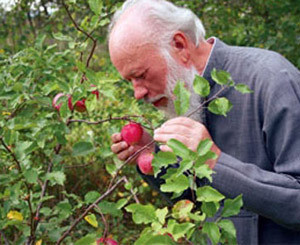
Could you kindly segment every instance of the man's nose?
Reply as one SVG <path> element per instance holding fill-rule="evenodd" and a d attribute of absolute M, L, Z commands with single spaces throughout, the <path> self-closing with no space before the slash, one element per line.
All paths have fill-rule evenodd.
<path fill-rule="evenodd" d="M 134 97 L 138 100 L 143 98 L 147 95 L 148 91 L 147 88 L 139 84 L 140 85 L 138 85 L 133 82 L 134 92 Z"/>

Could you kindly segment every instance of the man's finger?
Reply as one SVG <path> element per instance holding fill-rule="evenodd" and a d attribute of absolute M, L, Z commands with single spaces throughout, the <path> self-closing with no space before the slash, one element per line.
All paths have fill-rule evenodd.
<path fill-rule="evenodd" d="M 169 146 L 165 145 L 162 145 L 159 147 L 161 151 L 166 152 L 173 152 L 173 151 Z"/>
<path fill-rule="evenodd" d="M 177 117 L 172 119 L 171 119 L 167 121 L 163 124 L 162 125 L 161 127 L 163 127 L 171 125 L 183 125 L 189 127 L 194 123 L 197 122 L 189 118 L 185 117 Z"/>
<path fill-rule="evenodd" d="M 117 154 L 122 151 L 126 150 L 128 148 L 128 144 L 124 141 L 117 143 L 112 145 L 111 148 L 112 152 L 116 154 Z"/>
<path fill-rule="evenodd" d="M 123 161 L 127 160 L 132 154 L 133 156 L 134 150 L 134 149 L 132 146 L 130 147 L 126 150 L 121 152 L 118 154 L 118 158 Z"/>
<path fill-rule="evenodd" d="M 121 141 L 122 139 L 121 133 L 114 133 L 111 137 L 111 139 L 113 143 L 117 143 Z"/>
<path fill-rule="evenodd" d="M 154 136 L 154 140 L 158 142 L 164 143 L 168 143 L 166 142 L 171 139 L 175 139 L 185 144 L 188 142 L 188 138 L 182 135 L 174 134 L 155 134 Z"/>
<path fill-rule="evenodd" d="M 175 134 L 173 133 L 180 134 L 186 134 L 188 132 L 189 128 L 185 126 L 181 125 L 168 125 L 157 129 L 154 131 L 154 135 L 157 134 Z"/>

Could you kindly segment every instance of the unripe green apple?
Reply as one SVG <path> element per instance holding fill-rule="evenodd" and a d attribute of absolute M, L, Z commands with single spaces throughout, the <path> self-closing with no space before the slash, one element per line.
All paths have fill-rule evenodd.
<path fill-rule="evenodd" d="M 138 143 L 142 137 L 143 133 L 143 129 L 140 124 L 135 123 L 131 122 L 123 127 L 121 131 L 121 135 L 123 140 L 125 141 L 130 145 L 134 145 Z"/>

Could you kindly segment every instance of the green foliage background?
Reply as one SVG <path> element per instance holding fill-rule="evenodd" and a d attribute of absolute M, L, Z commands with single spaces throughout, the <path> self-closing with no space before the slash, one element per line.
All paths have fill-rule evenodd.
<path fill-rule="evenodd" d="M 87 204 L 106 189 L 114 170 L 120 163 L 110 152 L 110 135 L 120 130 L 125 121 L 114 121 L 97 125 L 74 123 L 67 127 L 65 121 L 70 117 L 92 121 L 131 114 L 145 115 L 155 127 L 163 120 L 162 115 L 149 106 L 134 100 L 131 85 L 123 82 L 109 61 L 106 42 L 106 32 L 110 16 L 123 1 L 103 0 L 103 7 L 100 15 L 95 17 L 86 0 L 66 0 L 71 14 L 82 30 L 92 33 L 97 42 L 96 52 L 93 54 L 89 68 L 84 68 L 92 47 L 92 42 L 84 35 L 76 30 L 60 0 L 42 0 L 38 3 L 32 0 L 21 0 L 10 10 L 0 7 L 0 136 L 17 158 L 23 171 L 18 171 L 18 166 L 4 146 L 0 145 L 0 229 L 13 244 L 23 244 L 30 233 L 28 225 L 24 222 L 7 220 L 7 213 L 11 210 L 21 210 L 25 220 L 31 219 L 26 198 L 30 194 L 35 209 L 40 201 L 41 185 L 48 179 L 50 183 L 41 212 L 41 221 L 37 231 L 36 240 L 42 239 L 47 244 L 54 243 Z M 269 49 L 279 52 L 299 68 L 300 64 L 299 52 L 300 42 L 300 1 L 256 0 L 251 1 L 231 0 L 227 1 L 207 0 L 205 1 L 172 1 L 178 4 L 189 7 L 201 18 L 209 36 L 215 36 L 232 45 L 252 46 Z M 141 229 L 133 224 L 128 214 L 119 212 L 108 203 L 111 208 L 105 215 L 109 223 L 109 233 L 122 244 L 132 244 L 137 238 Z M 65 102 L 59 115 L 52 107 L 51 101 L 58 92 L 73 93 L 74 99 L 87 98 L 88 113 L 70 115 Z M 159 206 L 165 204 L 149 186 L 142 182 L 134 167 L 127 167 L 123 171 L 139 194 L 140 201 L 154 203 Z M 72 235 L 65 240 L 68 245 L 88 234 L 102 234 L 104 227 L 100 221 L 97 230 L 83 220 Z M 131 192 L 122 186 L 107 200 L 113 202 L 124 198 L 131 198 Z M 100 92 L 100 99 L 96 100 L 91 93 L 91 84 L 95 84 Z M 78 150 L 75 146 L 81 142 L 88 143 L 88 148 Z M 52 175 L 46 174 L 49 162 L 53 163 Z M 81 85 L 80 81 L 84 71 L 87 75 L 87 81 Z M 145 124 L 141 118 L 137 120 Z M 56 146 L 61 146 L 58 152 Z"/>

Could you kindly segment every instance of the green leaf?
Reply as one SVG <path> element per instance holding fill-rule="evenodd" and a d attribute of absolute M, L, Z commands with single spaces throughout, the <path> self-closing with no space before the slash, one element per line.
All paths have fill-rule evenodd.
<path fill-rule="evenodd" d="M 66 178 L 65 174 L 62 172 L 60 172 L 56 171 L 58 172 L 47 173 L 46 178 L 47 179 L 49 180 L 52 185 L 58 184 L 63 186 L 64 182 Z"/>
<path fill-rule="evenodd" d="M 115 164 L 109 164 L 109 163 L 105 165 L 106 170 L 110 175 L 114 176 L 116 173 L 117 168 Z"/>
<path fill-rule="evenodd" d="M 96 234 L 89 234 L 81 238 L 75 242 L 75 245 L 94 245 L 95 243 L 96 238 Z"/>
<path fill-rule="evenodd" d="M 180 238 L 185 236 L 185 235 L 196 225 L 188 222 L 184 223 L 178 223 L 174 220 L 169 220 L 167 227 L 167 232 L 171 233 L 172 234 L 175 241 L 176 241 Z"/>
<path fill-rule="evenodd" d="M 101 211 L 101 213 L 105 214 L 109 214 L 114 217 L 121 217 L 122 215 L 122 213 L 120 209 L 120 205 L 119 201 L 118 204 L 113 202 L 105 201 L 101 201 L 98 205 L 98 206 Z M 125 206 L 124 202 L 123 203 Z"/>
<path fill-rule="evenodd" d="M 58 40 L 63 41 L 72 41 L 73 39 L 71 37 L 64 35 L 63 34 L 59 32 L 60 33 L 53 33 L 53 37 Z"/>
<path fill-rule="evenodd" d="M 215 159 L 213 160 L 217 159 L 218 155 L 215 153 L 211 151 L 208 151 L 205 155 L 201 156 L 198 156 L 195 163 L 195 168 L 197 168 L 203 164 L 204 164 L 208 161 L 207 160 L 211 159 Z"/>
<path fill-rule="evenodd" d="M 208 139 L 203 139 L 205 140 L 200 141 L 197 148 L 198 156 L 203 156 L 209 152 L 213 144 L 212 140 Z"/>
<path fill-rule="evenodd" d="M 25 158 L 26 154 L 26 150 L 31 146 L 32 142 L 28 141 L 21 141 L 16 143 L 15 151 L 17 158 L 19 161 Z"/>
<path fill-rule="evenodd" d="M 197 213 L 189 213 L 188 216 L 189 218 L 197 222 L 201 222 L 205 220 L 206 216 L 205 212 L 204 214 L 203 212 L 200 216 L 200 212 L 195 212 Z"/>
<path fill-rule="evenodd" d="M 192 202 L 189 200 L 180 200 L 173 206 L 172 211 L 172 217 L 174 217 L 176 219 L 183 220 L 188 217 L 194 206 L 193 202 Z"/>
<path fill-rule="evenodd" d="M 219 226 L 218 228 L 217 224 L 210 222 L 208 222 L 204 224 L 203 227 L 202 231 L 207 234 L 213 244 L 217 244 L 219 242 L 221 235 L 220 231 L 219 230 Z"/>
<path fill-rule="evenodd" d="M 180 193 L 187 189 L 189 186 L 189 182 L 188 178 L 184 175 L 176 176 L 174 175 L 172 176 L 166 180 L 166 183 L 161 185 L 160 189 L 164 192 L 171 192 Z"/>
<path fill-rule="evenodd" d="M 196 93 L 203 97 L 207 97 L 210 93 L 210 85 L 208 81 L 204 78 L 200 76 L 196 75 L 195 80 L 194 78 L 193 88 L 195 92 Z"/>
<path fill-rule="evenodd" d="M 173 151 L 176 155 L 181 157 L 183 159 L 190 159 L 190 158 L 193 154 L 193 152 L 189 149 L 188 149 L 186 145 L 185 145 L 181 142 L 175 139 L 170 139 L 167 143 L 167 144 Z"/>
<path fill-rule="evenodd" d="M 166 216 L 168 213 L 168 208 L 166 207 L 162 209 L 156 209 L 155 213 L 156 215 L 156 217 L 160 223 L 160 224 L 164 225 L 165 224 L 165 220 Z"/>
<path fill-rule="evenodd" d="M 137 224 L 143 224 L 141 223 L 147 224 L 152 222 L 155 221 L 155 209 L 152 205 L 148 204 L 149 205 L 135 204 L 130 204 L 132 205 L 128 205 L 125 209 L 127 212 L 131 212 L 132 213 L 133 221 Z"/>
<path fill-rule="evenodd" d="M 221 98 L 214 99 L 213 101 L 209 103 L 208 110 L 213 113 L 219 115 L 227 116 L 227 113 L 231 110 L 232 106 L 231 102 L 226 98 L 225 97 L 221 97 Z"/>
<path fill-rule="evenodd" d="M 73 151 L 72 156 L 83 156 L 88 154 L 94 151 L 95 150 L 93 144 L 90 142 L 80 142 L 76 143 L 73 147 Z"/>
<path fill-rule="evenodd" d="M 44 34 L 39 34 L 35 42 L 35 47 L 40 50 L 41 50 L 46 37 L 46 35 Z"/>
<path fill-rule="evenodd" d="M 123 199 L 119 199 L 116 204 L 116 208 L 119 209 L 123 208 L 128 202 L 129 201 L 125 198 L 121 198 Z"/>
<path fill-rule="evenodd" d="M 206 214 L 208 217 L 212 217 L 216 214 L 220 207 L 220 204 L 217 202 L 203 202 L 201 206 L 201 208 L 202 212 Z"/>
<path fill-rule="evenodd" d="M 63 219 L 67 219 L 72 213 L 72 207 L 70 203 L 69 204 L 68 200 L 65 200 L 60 202 L 56 205 L 55 209 L 59 211 L 59 218 Z"/>
<path fill-rule="evenodd" d="M 175 154 L 172 152 L 165 152 L 159 151 L 158 153 L 154 155 L 154 159 L 152 161 L 152 165 L 154 172 L 154 176 L 156 177 L 162 167 L 166 167 L 170 164 L 176 163 L 177 162 L 177 158 Z"/>
<path fill-rule="evenodd" d="M 172 238 L 167 235 L 160 235 L 144 234 L 133 244 L 136 245 L 143 245 L 147 244 L 158 245 L 176 245 L 176 244 L 172 239 Z"/>
<path fill-rule="evenodd" d="M 212 182 L 212 175 L 214 172 L 207 164 L 203 163 L 200 165 L 195 166 L 196 175 L 199 179 L 206 178 L 211 182 Z"/>
<path fill-rule="evenodd" d="M 210 186 L 205 186 L 197 189 L 196 193 L 197 197 L 197 201 L 204 202 L 218 202 L 224 199 L 225 198 L 224 195 L 223 195 L 215 189 Z"/>
<path fill-rule="evenodd" d="M 230 73 L 227 72 L 222 70 L 218 71 L 214 68 L 211 73 L 211 76 L 214 81 L 218 84 L 222 85 L 226 85 L 230 83 L 231 81 L 232 83 L 232 79 Z"/>
<path fill-rule="evenodd" d="M 178 82 L 175 87 L 174 92 L 175 97 L 176 95 L 176 99 L 174 102 L 175 107 L 175 111 L 178 116 L 182 115 L 186 112 L 188 111 L 190 104 L 189 99 L 190 101 L 190 92 L 184 87 L 184 83 L 182 82 Z"/>
<path fill-rule="evenodd" d="M 222 234 L 223 232 L 227 233 L 227 235 L 233 238 L 236 238 L 236 230 L 234 225 L 232 221 L 227 219 L 223 219 L 218 222 L 218 226 L 222 229 L 221 232 Z"/>
<path fill-rule="evenodd" d="M 89 0 L 88 3 L 90 7 L 90 8 L 94 13 L 94 14 L 99 16 L 101 13 L 101 9 L 102 11 L 103 4 L 102 0 Z"/>
<path fill-rule="evenodd" d="M 242 195 L 240 195 L 233 199 L 226 199 L 224 202 L 224 207 L 221 214 L 222 217 L 229 217 L 235 215 L 237 215 L 240 211 L 240 210 L 243 205 Z"/>
<path fill-rule="evenodd" d="M 38 173 L 36 169 L 31 169 L 29 170 L 28 170 L 24 172 L 24 176 L 27 182 L 33 184 L 37 183 Z"/>
<path fill-rule="evenodd" d="M 238 84 L 234 86 L 235 90 L 236 90 L 243 94 L 252 93 L 253 93 L 253 89 L 252 91 L 247 85 L 243 84 Z"/>
<path fill-rule="evenodd" d="M 180 165 L 178 169 L 177 170 L 177 176 L 181 175 L 182 174 L 186 171 L 192 168 L 193 166 L 193 161 L 188 159 L 186 160 L 182 160 L 180 163 Z"/>
<path fill-rule="evenodd" d="M 92 203 L 96 201 L 101 195 L 99 192 L 95 191 L 91 191 L 87 193 L 84 198 L 86 203 Z"/>

